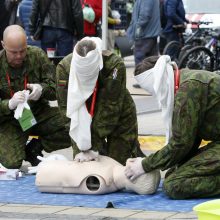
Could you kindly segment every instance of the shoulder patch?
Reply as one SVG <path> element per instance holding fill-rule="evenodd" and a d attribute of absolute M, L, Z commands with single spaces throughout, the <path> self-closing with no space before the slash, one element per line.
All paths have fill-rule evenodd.
<path fill-rule="evenodd" d="M 67 84 L 67 80 L 59 80 L 58 82 L 58 86 L 66 86 Z"/>

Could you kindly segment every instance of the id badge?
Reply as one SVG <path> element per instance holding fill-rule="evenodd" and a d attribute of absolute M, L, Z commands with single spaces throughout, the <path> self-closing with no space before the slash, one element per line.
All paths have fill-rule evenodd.
<path fill-rule="evenodd" d="M 27 130 L 36 124 L 37 124 L 37 122 L 31 110 L 24 108 L 22 115 L 22 117 L 18 119 L 18 120 L 23 131 L 26 131 Z"/>

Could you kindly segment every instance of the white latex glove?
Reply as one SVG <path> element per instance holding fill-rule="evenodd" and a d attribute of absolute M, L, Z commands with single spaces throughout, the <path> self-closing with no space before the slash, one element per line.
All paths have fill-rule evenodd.
<path fill-rule="evenodd" d="M 15 93 L 14 93 L 13 97 L 9 100 L 9 104 L 8 105 L 10 110 L 11 110 L 15 109 L 18 105 L 20 103 L 24 103 L 25 99 L 25 96 L 24 91 L 19 91 Z"/>
<path fill-rule="evenodd" d="M 23 113 L 24 108 L 29 109 L 30 109 L 30 107 L 27 102 L 29 96 L 29 92 L 31 91 L 28 90 L 23 90 L 25 97 L 25 99 L 23 103 L 19 103 L 17 106 L 17 107 L 14 112 L 14 117 L 17 119 L 21 118 Z"/>
<path fill-rule="evenodd" d="M 29 96 L 29 100 L 33 100 L 35 101 L 39 100 L 39 99 L 42 94 L 42 86 L 39 84 L 27 84 L 27 88 L 31 90 L 32 90 Z"/>
<path fill-rule="evenodd" d="M 47 157 L 43 157 L 39 156 L 36 157 L 41 161 L 38 165 L 38 166 L 36 166 L 28 167 L 28 174 L 36 174 L 38 170 L 39 166 L 40 166 L 44 165 L 46 162 L 56 160 L 61 160 L 68 161 L 68 159 L 64 156 L 60 154 L 52 154 Z"/>
<path fill-rule="evenodd" d="M 142 165 L 142 160 L 145 158 L 139 157 L 135 158 L 130 158 L 126 161 L 125 174 L 128 179 L 132 181 L 136 179 L 139 176 L 145 173 L 145 172 Z"/>
<path fill-rule="evenodd" d="M 88 151 L 81 152 L 77 154 L 76 155 L 74 159 L 75 161 L 80 162 L 86 162 L 90 161 L 95 160 L 97 161 L 98 159 L 99 153 L 92 150 L 86 150 Z"/>

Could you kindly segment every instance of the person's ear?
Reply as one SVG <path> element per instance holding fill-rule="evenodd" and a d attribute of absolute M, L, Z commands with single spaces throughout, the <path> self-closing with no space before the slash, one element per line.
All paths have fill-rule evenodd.
<path fill-rule="evenodd" d="M 2 46 L 5 50 L 5 45 L 3 41 L 1 41 Z"/>

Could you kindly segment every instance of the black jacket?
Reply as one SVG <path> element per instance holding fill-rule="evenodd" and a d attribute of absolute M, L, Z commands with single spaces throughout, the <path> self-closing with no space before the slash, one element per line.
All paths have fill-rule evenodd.
<path fill-rule="evenodd" d="M 1 20 L 0 25 L 0 40 L 4 39 L 3 38 L 3 33 L 5 29 L 8 25 L 9 24 L 10 12 L 7 10 L 6 9 L 5 0 L 0 0 L 0 22 Z M 0 50 L 2 49 L 2 45 L 0 43 Z"/>
<path fill-rule="evenodd" d="M 31 35 L 33 35 L 36 29 L 37 24 L 38 22 L 38 18 L 42 19 L 46 6 L 49 2 L 50 1 L 52 1 L 46 13 L 45 20 L 44 18 L 43 26 L 45 26 L 59 28 L 67 30 L 76 35 L 77 39 L 81 39 L 83 36 L 83 18 L 82 7 L 80 1 L 81 0 L 33 0 L 32 10 L 29 23 L 29 28 Z"/>
<path fill-rule="evenodd" d="M 5 6 L 6 10 L 10 13 L 10 16 L 8 25 L 19 24 L 20 24 L 20 22 L 17 16 L 17 14 L 18 6 L 21 1 L 22 0 L 5 0 Z"/>

